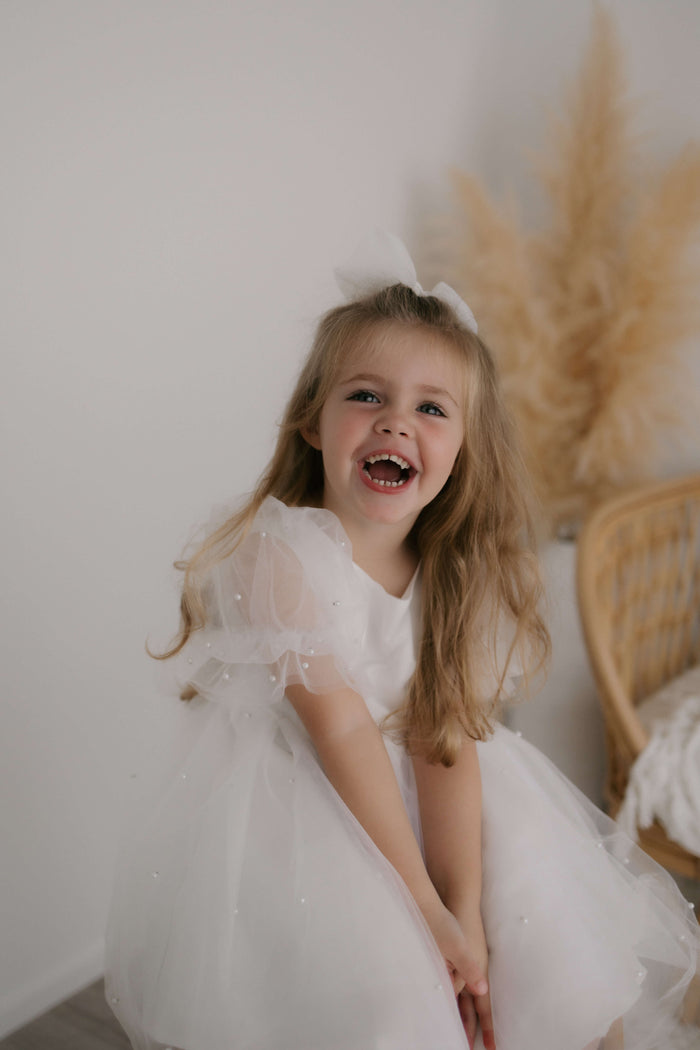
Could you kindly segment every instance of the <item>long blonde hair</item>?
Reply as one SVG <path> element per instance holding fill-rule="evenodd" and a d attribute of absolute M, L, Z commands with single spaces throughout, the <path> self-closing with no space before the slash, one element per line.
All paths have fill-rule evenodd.
<path fill-rule="evenodd" d="M 313 344 L 283 416 L 274 455 L 247 504 L 211 534 L 184 566 L 180 630 L 170 649 L 157 658 L 164 659 L 180 651 L 192 633 L 207 623 L 203 592 L 208 571 L 241 543 L 263 501 L 270 495 L 291 506 L 321 503 L 323 491 L 322 455 L 305 440 L 303 432 L 316 432 L 322 408 L 349 353 L 373 331 L 390 323 L 423 328 L 455 349 L 466 377 L 464 440 L 447 484 L 418 517 L 410 535 L 422 566 L 423 625 L 417 663 L 404 706 L 396 713 L 392 724 L 411 748 L 419 749 L 432 761 L 453 765 L 465 734 L 481 740 L 491 731 L 493 708 L 502 692 L 508 658 L 517 650 L 530 654 L 532 665 L 541 666 L 549 652 L 549 637 L 539 610 L 541 593 L 525 474 L 502 400 L 493 359 L 479 336 L 461 326 L 451 308 L 436 297 L 418 295 L 400 283 L 363 299 L 334 308 L 321 318 Z M 495 667 L 498 638 L 503 627 L 511 628 L 510 650 L 496 672 L 491 697 L 481 696 L 486 653 Z"/>

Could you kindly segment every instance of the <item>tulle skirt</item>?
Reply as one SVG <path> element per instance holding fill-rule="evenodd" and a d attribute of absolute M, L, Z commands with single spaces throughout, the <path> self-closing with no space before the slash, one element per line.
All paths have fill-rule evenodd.
<path fill-rule="evenodd" d="M 126 853 L 117 880 L 108 936 L 107 997 L 137 1050 L 464 1050 L 468 1046 L 442 959 L 407 889 L 327 782 L 303 728 L 286 701 L 276 709 L 232 715 L 219 705 L 196 701 L 188 715 L 188 734 L 196 727 L 196 743 L 171 775 L 170 784 Z M 499 1050 L 584 1050 L 623 1017 L 626 1050 L 660 1050 L 696 968 L 699 937 L 693 913 L 669 877 L 634 846 L 534 748 L 500 727 L 491 741 L 478 746 L 483 782 L 483 913 L 490 954 L 490 984 Z M 409 758 L 397 748 L 390 749 L 410 815 L 416 820 L 417 808 Z"/>

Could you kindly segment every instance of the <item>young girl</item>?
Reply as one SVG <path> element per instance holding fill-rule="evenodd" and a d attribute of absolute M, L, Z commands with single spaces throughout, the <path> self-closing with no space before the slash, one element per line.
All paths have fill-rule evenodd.
<path fill-rule="evenodd" d="M 444 284 L 425 295 L 402 243 L 378 233 L 368 262 L 340 272 L 339 283 L 351 300 L 325 315 L 286 412 L 274 456 L 252 499 L 218 526 L 186 565 L 180 635 L 167 656 L 181 655 L 192 743 L 119 872 L 108 941 L 107 996 L 137 1050 L 461 1050 L 481 1039 L 487 1050 L 647 1050 L 664 1047 L 696 968 L 698 937 L 694 915 L 665 873 L 643 855 L 531 746 L 493 722 L 494 706 L 523 658 L 534 664 L 546 656 L 548 638 L 538 611 L 540 585 L 527 540 L 529 523 L 518 461 L 491 360 L 467 306 Z"/>

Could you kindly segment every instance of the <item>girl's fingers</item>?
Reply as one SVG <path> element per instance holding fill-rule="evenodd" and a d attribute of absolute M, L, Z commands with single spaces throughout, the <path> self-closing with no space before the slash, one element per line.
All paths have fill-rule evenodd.
<path fill-rule="evenodd" d="M 455 967 L 459 975 L 463 978 L 466 989 L 475 997 L 488 995 L 488 983 L 482 969 L 468 956 L 464 956 L 460 964 Z"/>
<path fill-rule="evenodd" d="M 475 999 L 475 1006 L 479 1021 L 485 1050 L 496 1050 L 495 1036 L 494 1031 L 490 999 L 489 995 L 480 996 Z"/>
<path fill-rule="evenodd" d="M 452 981 L 454 991 L 456 996 L 459 996 L 465 986 L 465 981 L 457 971 L 452 967 L 450 967 L 450 974 Z"/>
<path fill-rule="evenodd" d="M 469 1043 L 470 1049 L 473 1048 L 476 1035 L 477 1025 L 477 1014 L 473 998 L 468 992 L 464 992 L 459 997 L 459 1008 L 465 1031 Z"/>

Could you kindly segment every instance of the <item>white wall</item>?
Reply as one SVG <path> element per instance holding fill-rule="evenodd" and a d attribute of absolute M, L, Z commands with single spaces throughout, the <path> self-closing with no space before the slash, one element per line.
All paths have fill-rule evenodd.
<path fill-rule="evenodd" d="M 1 764 L 0 1035 L 99 974 L 109 886 L 132 775 L 142 752 L 158 748 L 165 699 L 157 694 L 142 642 L 150 631 L 163 641 L 175 623 L 176 582 L 168 567 L 190 531 L 213 504 L 249 487 L 268 457 L 277 418 L 317 313 L 336 300 L 330 271 L 368 227 L 381 224 L 416 242 L 423 217 L 443 196 L 447 166 L 462 163 L 500 187 L 512 183 L 530 201 L 525 151 L 543 135 L 543 113 L 578 59 L 589 16 L 588 0 L 357 0 L 340 6 L 320 0 L 222 2 L 194 0 L 5 0 L 0 7 L 2 302 L 3 547 L 4 551 Z M 660 133 L 653 146 L 661 160 L 698 129 L 700 6 L 693 0 L 617 0 L 633 84 L 647 98 L 643 113 Z"/>

